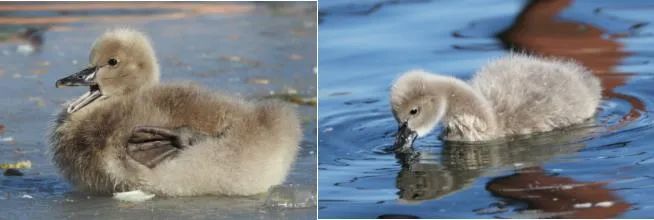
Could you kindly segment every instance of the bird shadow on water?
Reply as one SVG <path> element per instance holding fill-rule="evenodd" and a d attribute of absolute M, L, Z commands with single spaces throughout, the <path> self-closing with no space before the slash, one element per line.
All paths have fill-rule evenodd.
<path fill-rule="evenodd" d="M 587 123 L 545 133 L 503 139 L 487 142 L 468 143 L 444 141 L 439 161 L 433 160 L 433 152 L 426 152 L 418 148 L 395 150 L 391 147 L 387 148 L 388 152 L 393 152 L 401 168 L 396 177 L 397 196 L 401 202 L 411 204 L 420 203 L 431 200 L 437 200 L 468 188 L 476 181 L 481 178 L 509 172 L 513 175 L 494 177 L 486 185 L 486 190 L 495 196 L 505 198 L 521 198 L 525 195 L 512 195 L 516 192 L 534 192 L 546 190 L 558 192 L 558 199 L 556 195 L 547 197 L 549 203 L 556 204 L 557 199 L 562 204 L 584 201 L 583 194 L 581 198 L 571 189 L 586 188 L 590 187 L 596 191 L 601 191 L 608 195 L 608 190 L 604 190 L 601 183 L 581 183 L 565 177 L 558 177 L 560 173 L 546 173 L 540 166 L 556 157 L 563 157 L 580 151 L 587 145 L 583 142 L 593 138 L 593 134 L 600 129 L 596 126 L 592 126 Z M 575 217 L 588 215 L 575 215 L 575 210 L 553 209 L 542 208 L 530 203 L 526 208 L 509 199 L 494 203 L 490 207 L 472 210 L 479 214 L 499 214 L 509 211 L 509 205 L 516 205 L 513 210 L 520 215 L 526 215 L 532 217 Z M 510 180 L 520 175 L 530 175 L 519 182 L 515 183 Z M 626 203 L 619 203 L 616 207 L 628 208 Z M 564 195 L 566 190 L 570 196 Z M 539 178 L 533 177 L 540 174 Z M 544 181 L 539 184 L 539 179 Z M 570 207 L 575 207 L 573 203 Z"/>

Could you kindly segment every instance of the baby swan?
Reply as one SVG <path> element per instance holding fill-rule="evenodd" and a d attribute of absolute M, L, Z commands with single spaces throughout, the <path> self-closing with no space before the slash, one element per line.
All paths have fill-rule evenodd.
<path fill-rule="evenodd" d="M 90 86 L 90 91 L 71 103 L 60 113 L 52 131 L 50 140 L 54 155 L 54 161 L 65 177 L 82 190 L 102 194 L 125 191 L 140 190 L 164 196 L 223 195 L 251 195 L 265 192 L 272 186 L 283 182 L 298 152 L 301 135 L 300 123 L 295 110 L 287 105 L 273 101 L 249 102 L 212 92 L 190 84 L 159 84 L 159 71 L 155 54 L 146 36 L 136 31 L 128 29 L 115 29 L 105 33 L 92 45 L 89 68 L 57 81 L 56 86 Z"/>
<path fill-rule="evenodd" d="M 494 139 L 506 136 L 548 131 L 578 123 L 594 115 L 599 104 L 601 96 L 601 86 L 599 81 L 589 70 L 573 62 L 544 58 L 520 54 L 511 54 L 487 64 L 468 82 L 447 76 L 431 74 L 421 70 L 409 71 L 398 78 L 392 87 L 390 98 L 393 114 L 400 127 L 396 138 L 396 147 L 411 146 L 416 137 L 427 135 L 440 121 L 444 123 L 443 139 L 453 141 L 481 141 Z"/>

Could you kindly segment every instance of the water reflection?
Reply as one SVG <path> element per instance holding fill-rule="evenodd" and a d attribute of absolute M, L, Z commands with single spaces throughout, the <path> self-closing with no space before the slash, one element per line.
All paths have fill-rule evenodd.
<path fill-rule="evenodd" d="M 542 55 L 574 59 L 591 69 L 600 79 L 604 88 L 603 97 L 610 99 L 615 98 L 627 100 L 632 107 L 628 114 L 624 115 L 618 124 L 610 129 L 615 129 L 621 127 L 628 122 L 638 119 L 645 110 L 645 106 L 642 101 L 629 95 L 619 93 L 615 91 L 616 87 L 626 84 L 629 75 L 617 73 L 614 69 L 629 53 L 622 51 L 623 45 L 616 41 L 614 37 L 605 37 L 607 33 L 601 29 L 592 25 L 558 19 L 559 14 L 571 4 L 571 0 L 555 0 L 553 1 L 532 1 L 524 8 L 514 23 L 499 36 L 506 47 L 533 52 Z M 609 190 L 604 187 L 605 183 L 597 182 L 581 182 L 568 177 L 561 177 L 548 174 L 538 166 L 520 169 L 516 174 L 495 178 L 487 184 L 487 190 L 498 196 L 522 201 L 528 204 L 527 210 L 531 210 L 534 217 L 593 218 L 608 218 L 617 216 L 626 211 L 631 206 Z"/>
<path fill-rule="evenodd" d="M 583 182 L 567 177 L 549 174 L 539 167 L 522 168 L 515 174 L 507 176 L 495 178 L 487 184 L 486 188 L 496 196 L 528 202 L 527 210 L 521 212 L 523 218 L 613 218 L 628 210 L 631 205 L 621 201 L 623 200 L 609 190 L 605 188 L 606 183 L 602 182 Z"/>
<path fill-rule="evenodd" d="M 401 200 L 415 202 L 440 198 L 466 188 L 478 178 L 494 171 L 499 171 L 507 168 L 520 170 L 526 167 L 537 166 L 558 155 L 564 155 L 576 152 L 586 146 L 582 142 L 597 128 L 586 125 L 581 125 L 575 127 L 559 131 L 515 139 L 499 140 L 492 143 L 472 144 L 457 142 L 446 142 L 441 153 L 441 161 L 428 160 L 421 160 L 421 158 L 433 158 L 433 156 L 427 156 L 422 152 L 411 150 L 396 153 L 396 157 L 402 168 L 398 174 L 396 184 L 399 191 L 398 195 Z"/>
<path fill-rule="evenodd" d="M 214 196 L 187 198 L 159 198 L 140 205 L 119 203 L 110 197 L 97 197 L 78 192 L 62 179 L 50 161 L 50 156 L 44 137 L 53 114 L 75 91 L 53 91 L 53 82 L 62 74 L 84 64 L 94 38 L 107 29 L 126 25 L 148 33 L 157 44 L 157 54 L 161 57 L 162 73 L 168 80 L 197 82 L 209 88 L 226 91 L 240 96 L 256 98 L 293 91 L 294 97 L 315 96 L 315 14 L 316 2 L 275 3 L 183 2 L 0 2 L 0 92 L 2 99 L 0 106 L 0 162 L 5 163 L 26 160 L 33 164 L 32 169 L 25 169 L 22 177 L 0 176 L 0 219 L 82 218 L 87 219 L 141 218 L 146 215 L 158 219 L 201 218 L 211 219 L 218 215 L 224 218 L 243 218 L 247 219 L 276 218 L 304 219 L 315 216 L 315 209 L 265 209 L 266 195 L 244 198 L 218 198 Z M 315 170 L 306 168 L 315 166 L 315 107 L 302 105 L 298 109 L 305 131 L 300 153 L 285 185 L 299 186 L 296 195 L 316 194 L 310 190 L 316 181 Z M 267 76 L 265 84 L 249 84 L 246 79 Z M 243 61 L 257 62 L 257 67 Z M 234 58 L 227 61 L 223 57 Z"/>
<path fill-rule="evenodd" d="M 616 92 L 615 89 L 626 84 L 630 74 L 617 72 L 614 68 L 630 54 L 623 49 L 624 45 L 616 40 L 623 34 L 613 35 L 605 32 L 602 28 L 589 24 L 567 20 L 563 20 L 558 17 L 561 12 L 572 4 L 572 0 L 561 0 L 545 1 L 537 0 L 531 2 L 525 7 L 511 26 L 498 35 L 506 48 L 527 51 L 542 55 L 573 59 L 589 68 L 600 78 L 603 88 L 603 96 L 610 99 L 614 98 L 626 100 L 632 105 L 632 109 L 621 119 L 619 127 L 631 121 L 638 119 L 645 110 L 645 104 L 637 98 L 629 95 Z"/>

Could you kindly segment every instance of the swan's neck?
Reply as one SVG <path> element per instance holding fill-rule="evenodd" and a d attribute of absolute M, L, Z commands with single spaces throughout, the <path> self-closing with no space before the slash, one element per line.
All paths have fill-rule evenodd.
<path fill-rule="evenodd" d="M 445 127 L 442 137 L 447 140 L 458 141 L 477 141 L 490 139 L 497 136 L 498 128 L 495 111 L 489 101 L 479 92 L 473 89 L 470 85 L 463 81 L 458 79 L 453 79 L 454 83 L 448 83 L 445 94 L 445 100 L 447 108 L 443 120 Z"/>

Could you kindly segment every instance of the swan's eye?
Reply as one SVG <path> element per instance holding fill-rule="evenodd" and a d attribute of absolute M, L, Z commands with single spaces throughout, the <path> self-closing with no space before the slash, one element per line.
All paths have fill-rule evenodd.
<path fill-rule="evenodd" d="M 414 115 L 418 113 L 418 108 L 412 108 L 409 113 L 412 115 Z"/>
<path fill-rule="evenodd" d="M 112 58 L 108 60 L 108 65 L 113 66 L 117 65 L 118 64 L 118 60 L 114 58 Z"/>

